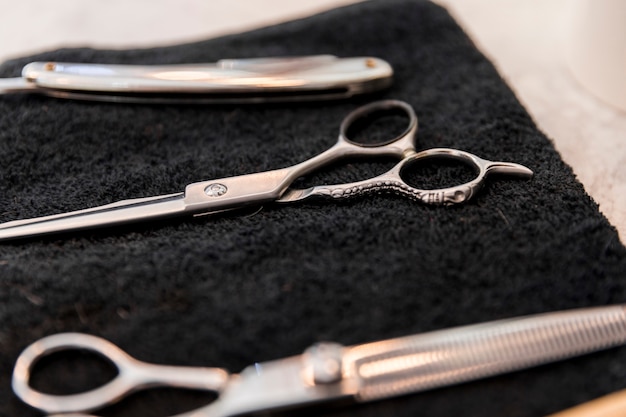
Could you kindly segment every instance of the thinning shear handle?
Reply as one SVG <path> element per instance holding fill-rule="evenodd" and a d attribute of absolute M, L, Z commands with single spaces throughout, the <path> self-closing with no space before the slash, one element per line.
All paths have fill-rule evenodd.
<path fill-rule="evenodd" d="M 15 393 L 27 404 L 49 414 L 81 412 L 89 412 L 116 402 L 132 392 L 150 387 L 163 386 L 187 388 L 219 392 L 225 387 L 229 378 L 228 372 L 219 368 L 210 368 L 167 366 L 145 363 L 133 358 L 113 344 L 99 337 L 78 333 L 62 333 L 43 338 L 27 347 L 17 360 L 13 374 L 12 387 Z M 29 384 L 31 372 L 38 360 L 56 351 L 83 349 L 92 351 L 111 361 L 117 367 L 118 375 L 106 384 L 93 390 L 74 395 L 53 395 L 40 392 L 32 388 Z"/>

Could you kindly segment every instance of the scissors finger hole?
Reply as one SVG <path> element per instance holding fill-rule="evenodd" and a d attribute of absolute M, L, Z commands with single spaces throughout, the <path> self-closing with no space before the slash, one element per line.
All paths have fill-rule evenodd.
<path fill-rule="evenodd" d="M 73 349 L 50 353 L 38 359 L 31 369 L 31 378 L 28 384 L 34 389 L 45 394 L 62 396 L 83 393 L 98 388 L 113 380 L 119 373 L 117 367 L 109 360 L 96 352 L 80 349 Z"/>
<path fill-rule="evenodd" d="M 400 176 L 405 183 L 414 188 L 424 190 L 433 190 L 447 188 L 467 183 L 477 178 L 480 171 L 478 167 L 467 160 L 446 157 L 439 155 L 433 155 L 414 159 L 407 162 L 400 171 Z"/>
<path fill-rule="evenodd" d="M 409 113 L 403 107 L 379 107 L 368 109 L 358 113 L 353 113 L 353 117 L 347 120 L 342 127 L 342 134 L 347 141 L 362 146 L 381 146 L 392 142 L 405 135 L 410 131 L 413 121 Z"/>

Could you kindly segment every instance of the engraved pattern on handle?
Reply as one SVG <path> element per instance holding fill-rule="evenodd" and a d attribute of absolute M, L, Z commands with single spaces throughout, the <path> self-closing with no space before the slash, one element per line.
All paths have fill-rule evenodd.
<path fill-rule="evenodd" d="M 358 401 L 367 401 L 431 389 L 500 374 L 559 360 L 626 343 L 626 313 L 623 306 L 616 306 L 547 314 L 469 326 L 368 344 L 349 348 L 348 357 L 352 367 L 350 370 L 360 382 Z"/>
<path fill-rule="evenodd" d="M 371 193 L 393 192 L 430 205 L 449 205 L 462 203 L 469 199 L 473 196 L 480 184 L 467 183 L 460 186 L 443 189 L 423 190 L 412 187 L 394 177 L 379 177 L 354 183 L 321 186 L 313 187 L 307 191 L 306 197 L 318 196 L 329 197 L 336 199 L 342 199 L 354 197 L 359 197 Z"/>

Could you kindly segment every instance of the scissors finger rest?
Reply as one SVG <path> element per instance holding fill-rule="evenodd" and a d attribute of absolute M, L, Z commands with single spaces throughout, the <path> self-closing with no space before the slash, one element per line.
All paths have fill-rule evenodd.
<path fill-rule="evenodd" d="M 261 205 L 273 202 L 291 202 L 317 195 L 330 195 L 334 197 L 346 197 L 374 190 L 394 190 L 429 204 L 445 205 L 463 202 L 470 198 L 483 183 L 488 174 L 497 172 L 527 177 L 532 176 L 532 171 L 518 164 L 488 161 L 466 152 L 452 149 L 436 149 L 419 152 L 415 151 L 415 137 L 418 126 L 417 116 L 409 104 L 395 100 L 383 100 L 360 107 L 349 114 L 341 125 L 338 139 L 335 145 L 318 155 L 292 166 L 275 170 L 194 183 L 187 186 L 184 192 L 167 195 L 126 200 L 98 207 L 24 220 L 19 220 L 0 224 L 0 241 L 5 240 L 108 226 L 175 216 L 208 214 L 235 209 L 250 205 Z M 348 158 L 379 156 L 393 157 L 400 160 L 396 167 L 381 177 L 355 183 L 316 187 L 309 190 L 294 190 L 289 187 L 297 179 L 332 163 Z M 477 176 L 474 180 L 455 187 L 432 190 L 421 190 L 411 186 L 403 180 L 404 174 L 416 160 L 443 157 L 463 160 L 475 168 Z M 351 128 L 365 119 L 375 119 L 387 114 L 400 112 L 408 121 L 405 129 L 399 134 L 373 144 L 359 142 L 350 137 Z"/>

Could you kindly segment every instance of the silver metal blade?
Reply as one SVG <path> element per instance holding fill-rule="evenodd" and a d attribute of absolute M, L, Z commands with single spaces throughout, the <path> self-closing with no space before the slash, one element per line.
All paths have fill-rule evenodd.
<path fill-rule="evenodd" d="M 29 219 L 12 221 L 0 224 L 0 241 L 37 236 L 54 233 L 74 231 L 107 226 L 111 226 L 140 221 L 175 216 L 185 212 L 184 192 L 174 194 L 152 197 L 125 200 L 97 207 L 54 215 Z"/>
<path fill-rule="evenodd" d="M 34 92 L 39 88 L 35 84 L 25 79 L 26 78 L 0 78 L 0 94 L 12 94 L 17 93 Z"/>

